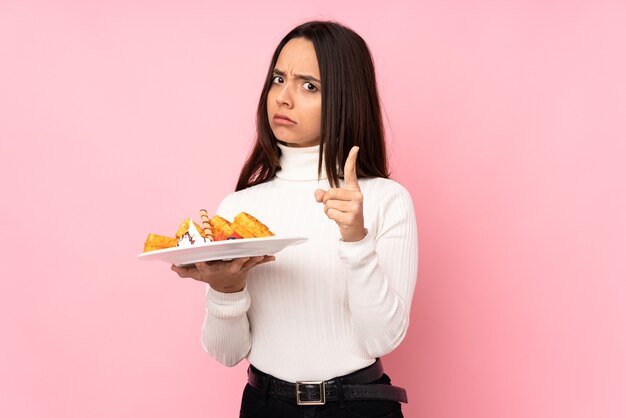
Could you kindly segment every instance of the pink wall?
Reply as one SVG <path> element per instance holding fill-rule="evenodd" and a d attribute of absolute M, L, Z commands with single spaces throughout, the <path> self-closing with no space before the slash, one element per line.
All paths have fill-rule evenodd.
<path fill-rule="evenodd" d="M 210 212 L 232 187 L 253 135 L 255 105 L 272 50 L 289 28 L 310 18 L 334 18 L 356 29 L 368 42 L 375 57 L 388 122 L 394 178 L 407 186 L 414 197 L 420 235 L 420 269 L 409 334 L 402 346 L 385 361 L 395 382 L 408 388 L 411 402 L 405 409 L 407 417 L 454 418 L 461 416 L 493 418 L 618 417 L 626 416 L 626 266 L 626 24 L 624 1 L 449 1 L 381 2 L 365 7 L 361 1 L 262 2 L 96 1 L 0 1 L 0 174 L 1 189 L 0 314 L 3 340 L 0 346 L 0 417 L 236 417 L 246 365 L 225 369 L 203 353 L 200 343 L 204 288 L 198 283 L 177 278 L 166 265 L 136 260 L 147 232 L 172 233 L 181 220 L 205 206 Z"/>

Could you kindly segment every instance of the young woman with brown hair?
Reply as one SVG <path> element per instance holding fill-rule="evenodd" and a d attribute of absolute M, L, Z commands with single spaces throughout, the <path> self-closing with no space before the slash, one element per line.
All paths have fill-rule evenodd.
<path fill-rule="evenodd" d="M 255 214 L 279 236 L 308 236 L 307 243 L 285 249 L 276 257 L 269 256 L 200 263 L 188 268 L 171 267 L 180 275 L 208 283 L 202 341 L 205 351 L 222 363 L 231 367 L 246 358 L 250 363 L 240 417 L 402 417 L 400 402 L 406 402 L 405 390 L 391 385 L 379 359 L 397 347 L 406 334 L 417 271 L 417 230 L 411 197 L 405 188 L 389 178 L 382 121 L 373 63 L 367 45 L 359 35 L 339 23 L 314 21 L 296 27 L 284 37 L 274 52 L 258 105 L 256 142 L 241 172 L 236 189 L 222 201 L 216 213 L 232 219 L 240 210 Z"/>

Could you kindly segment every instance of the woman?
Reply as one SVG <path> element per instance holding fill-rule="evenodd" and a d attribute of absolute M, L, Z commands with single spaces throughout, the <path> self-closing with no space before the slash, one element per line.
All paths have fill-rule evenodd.
<path fill-rule="evenodd" d="M 171 267 L 180 275 L 208 283 L 202 337 L 204 349 L 219 362 L 231 367 L 247 357 L 250 364 L 240 417 L 338 416 L 402 417 L 400 402 L 406 402 L 405 390 L 392 386 L 378 358 L 392 351 L 402 341 L 408 328 L 410 307 L 417 273 L 417 231 L 411 198 L 406 189 L 389 178 L 374 67 L 368 48 L 360 36 L 338 23 L 313 21 L 296 27 L 280 42 L 272 59 L 258 106 L 256 143 L 242 170 L 235 191 L 222 200 L 217 213 L 230 219 L 243 210 L 261 219 L 278 236 L 308 236 L 307 243 L 285 249 L 278 255 L 199 263 L 190 268 Z"/>

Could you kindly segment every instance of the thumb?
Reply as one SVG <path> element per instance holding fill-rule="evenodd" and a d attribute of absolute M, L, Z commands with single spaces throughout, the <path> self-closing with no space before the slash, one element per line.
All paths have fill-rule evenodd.
<path fill-rule="evenodd" d="M 359 147 L 353 146 L 346 160 L 344 170 L 344 188 L 349 189 L 356 190 L 360 190 L 357 177 L 356 168 L 356 164 Z"/>
<path fill-rule="evenodd" d="M 326 192 L 325 191 L 321 189 L 317 189 L 314 193 L 316 201 L 321 203 Z"/>

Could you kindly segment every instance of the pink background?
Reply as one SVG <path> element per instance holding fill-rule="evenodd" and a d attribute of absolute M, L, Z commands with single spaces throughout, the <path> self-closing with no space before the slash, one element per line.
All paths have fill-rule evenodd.
<path fill-rule="evenodd" d="M 388 127 L 393 177 L 412 192 L 419 225 L 420 269 L 407 340 L 384 361 L 395 383 L 409 389 L 408 417 L 626 417 L 626 187 L 626 4 L 622 1 L 503 1 L 299 2 L 102 1 L 98 2 L 5 0 L 0 2 L 0 177 L 1 186 L 0 293 L 0 417 L 236 417 L 247 364 L 228 370 L 203 353 L 200 342 L 204 289 L 200 283 L 177 278 L 166 264 L 136 260 L 148 232 L 172 235 L 181 220 L 206 207 L 210 213 L 231 189 L 253 139 L 255 107 L 271 54 L 281 37 L 293 26 L 313 18 L 336 19 L 352 27 L 368 41 L 375 58 Z"/>

